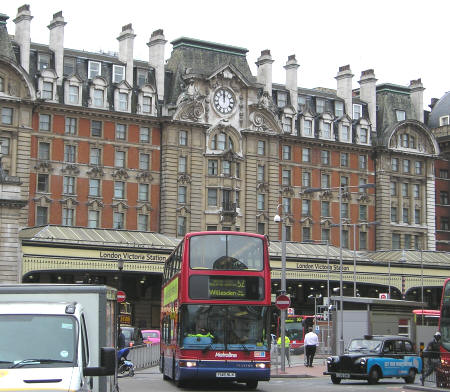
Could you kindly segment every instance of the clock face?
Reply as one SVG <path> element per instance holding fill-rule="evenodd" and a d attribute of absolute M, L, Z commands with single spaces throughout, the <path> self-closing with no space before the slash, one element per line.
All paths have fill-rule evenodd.
<path fill-rule="evenodd" d="M 230 113 L 233 109 L 235 105 L 235 99 L 234 95 L 230 90 L 222 88 L 220 88 L 215 92 L 214 97 L 214 106 L 217 111 L 222 114 L 226 114 Z"/>

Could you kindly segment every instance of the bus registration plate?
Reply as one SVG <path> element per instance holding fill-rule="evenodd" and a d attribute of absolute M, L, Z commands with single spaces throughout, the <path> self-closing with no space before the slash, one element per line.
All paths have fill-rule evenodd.
<path fill-rule="evenodd" d="M 225 378 L 234 378 L 236 377 L 236 373 L 234 372 L 216 372 L 216 377 Z"/>

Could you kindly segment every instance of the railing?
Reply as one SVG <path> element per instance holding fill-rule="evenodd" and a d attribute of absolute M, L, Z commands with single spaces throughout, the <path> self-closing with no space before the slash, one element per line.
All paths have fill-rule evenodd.
<path fill-rule="evenodd" d="M 147 345 L 139 345 L 131 347 L 131 349 L 127 359 L 134 363 L 135 369 L 141 369 L 156 366 L 159 364 L 160 354 L 160 344 L 149 344 Z"/>
<path fill-rule="evenodd" d="M 450 388 L 450 368 L 448 365 L 442 364 L 439 358 L 441 354 L 440 352 L 421 352 L 423 367 L 421 377 L 421 385 L 433 384 L 437 387 Z"/>

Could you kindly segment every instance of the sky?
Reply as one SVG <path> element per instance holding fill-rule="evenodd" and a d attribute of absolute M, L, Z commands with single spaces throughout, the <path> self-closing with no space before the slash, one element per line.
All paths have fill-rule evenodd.
<path fill-rule="evenodd" d="M 131 23 L 136 37 L 134 43 L 134 58 L 148 61 L 148 42 L 152 32 L 162 28 L 166 39 L 165 57 L 169 59 L 172 48 L 171 41 L 182 36 L 241 47 L 248 49 L 247 57 L 252 73 L 256 76 L 256 62 L 262 50 L 270 49 L 273 61 L 273 82 L 285 84 L 285 65 L 289 56 L 295 53 L 298 64 L 298 86 L 306 88 L 324 87 L 336 89 L 335 77 L 340 66 L 349 64 L 353 73 L 353 88 L 358 88 L 361 71 L 373 68 L 379 83 L 391 83 L 407 86 L 411 80 L 421 78 L 424 86 L 424 108 L 427 109 L 432 97 L 440 98 L 450 89 L 449 52 L 446 48 L 448 33 L 447 21 L 450 10 L 450 1 L 444 0 L 277 0 L 190 0 L 157 0 L 89 0 L 8 0 L 1 3 L 0 12 L 10 16 L 7 25 L 9 34 L 14 34 L 17 9 L 24 4 L 30 4 L 31 16 L 31 41 L 48 45 L 49 37 L 48 26 L 54 13 L 61 11 L 67 24 L 64 31 L 64 47 L 92 51 L 118 52 L 118 37 L 124 25 Z"/>

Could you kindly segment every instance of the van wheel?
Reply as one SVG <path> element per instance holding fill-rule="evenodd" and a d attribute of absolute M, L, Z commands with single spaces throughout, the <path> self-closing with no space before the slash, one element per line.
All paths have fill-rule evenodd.
<path fill-rule="evenodd" d="M 331 375 L 331 380 L 333 384 L 340 384 L 341 382 L 341 378 L 334 376 L 336 375 Z"/>
<path fill-rule="evenodd" d="M 405 383 L 409 384 L 413 384 L 415 380 L 416 374 L 415 369 L 411 368 L 410 367 L 407 377 L 404 377 Z"/>
<path fill-rule="evenodd" d="M 377 367 L 373 367 L 370 371 L 368 378 L 368 383 L 372 385 L 377 383 L 380 378 L 380 372 L 378 368 Z"/>
<path fill-rule="evenodd" d="M 246 384 L 248 389 L 256 389 L 258 385 L 258 381 L 256 380 L 250 380 L 252 381 L 247 381 Z"/>

